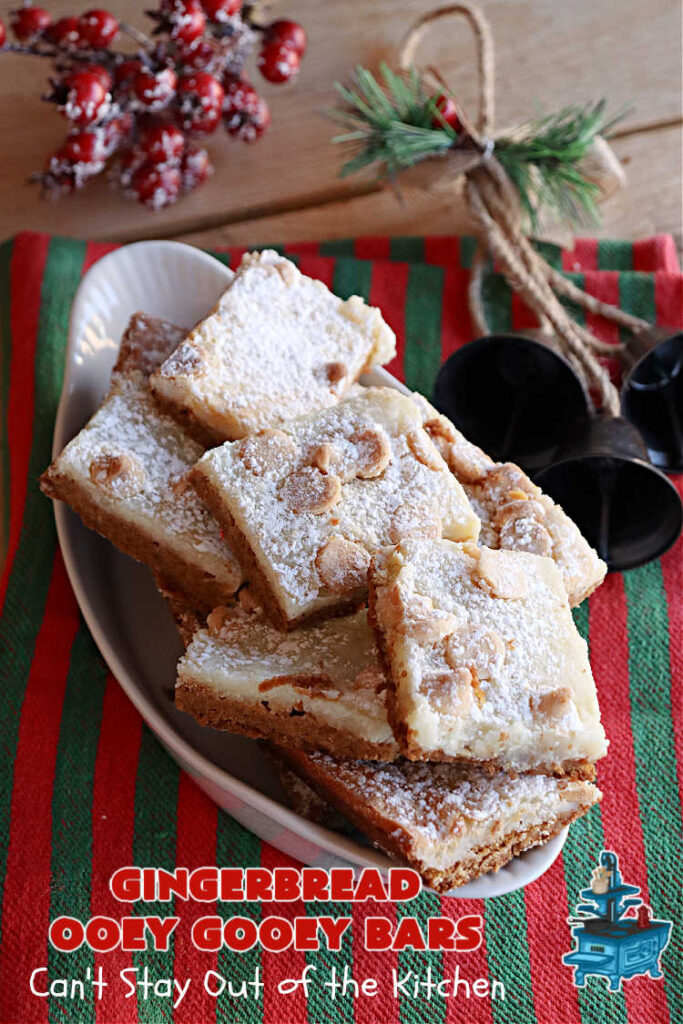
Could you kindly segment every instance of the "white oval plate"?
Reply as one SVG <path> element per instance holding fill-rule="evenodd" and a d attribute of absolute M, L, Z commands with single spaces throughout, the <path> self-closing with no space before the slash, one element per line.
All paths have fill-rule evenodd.
<path fill-rule="evenodd" d="M 281 786 L 254 741 L 205 728 L 175 709 L 173 698 L 175 667 L 181 647 L 172 619 L 146 568 L 124 555 L 99 536 L 88 530 L 68 507 L 56 501 L 55 514 L 62 553 L 81 611 L 98 647 L 114 676 L 167 750 L 213 800 L 254 833 L 304 864 L 328 867 L 341 864 L 391 866 L 385 854 L 301 818 L 286 807 Z M 71 314 L 64 384 L 54 434 L 53 455 L 57 455 L 94 412 L 105 393 L 120 338 L 131 314 L 141 310 L 190 328 L 213 306 L 232 275 L 219 261 L 187 245 L 165 241 L 149 241 L 127 245 L 103 257 L 87 272 L 76 294 Z M 528 884 L 546 871 L 559 854 L 566 837 L 566 830 L 547 844 L 515 858 L 497 873 L 488 874 L 451 893 L 456 897 L 479 898 L 501 895 Z M 394 386 L 405 392 L 406 388 L 382 369 L 369 374 L 364 382 Z"/>

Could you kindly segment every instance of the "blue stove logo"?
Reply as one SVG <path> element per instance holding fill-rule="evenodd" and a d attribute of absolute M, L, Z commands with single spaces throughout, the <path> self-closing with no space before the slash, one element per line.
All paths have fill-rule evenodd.
<path fill-rule="evenodd" d="M 652 978 L 662 978 L 660 958 L 668 942 L 672 926 L 671 922 L 652 919 L 648 908 L 639 897 L 640 888 L 622 882 L 617 855 L 610 851 L 602 851 L 598 866 L 593 870 L 590 888 L 580 891 L 582 902 L 576 908 L 577 915 L 568 919 L 576 948 L 562 958 L 564 963 L 574 969 L 574 985 L 582 987 L 586 985 L 586 978 L 590 975 L 607 978 L 609 991 L 619 991 L 622 980 L 648 974 Z M 626 913 L 636 907 L 636 916 Z"/>

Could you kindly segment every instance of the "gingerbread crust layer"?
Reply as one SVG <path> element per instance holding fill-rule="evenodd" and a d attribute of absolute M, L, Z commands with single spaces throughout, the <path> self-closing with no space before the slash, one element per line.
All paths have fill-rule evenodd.
<path fill-rule="evenodd" d="M 165 544 L 147 535 L 141 530 L 99 506 L 70 476 L 57 472 L 51 466 L 40 477 L 40 487 L 48 497 L 66 502 L 81 518 L 86 526 L 105 537 L 124 553 L 146 564 L 156 573 L 164 577 L 171 585 L 172 589 L 182 592 L 196 605 L 199 611 L 209 611 L 218 605 L 227 603 L 242 579 L 237 577 L 232 584 L 222 583 L 212 574 L 190 564 Z"/>
<path fill-rule="evenodd" d="M 410 836 L 397 822 L 363 806 L 349 795 L 345 788 L 332 779 L 304 754 L 288 749 L 278 751 L 283 759 L 300 777 L 309 786 L 347 818 L 377 846 L 390 856 L 403 862 L 416 869 L 427 884 L 440 893 L 445 893 L 491 871 L 497 871 L 518 854 L 530 848 L 547 842 L 590 808 L 579 808 L 557 818 L 552 822 L 545 822 L 522 831 L 505 834 L 496 844 L 474 850 L 462 861 L 445 870 L 433 869 L 413 856 L 410 851 Z"/>
<path fill-rule="evenodd" d="M 314 713 L 294 709 L 288 712 L 276 710 L 269 704 L 267 690 L 260 701 L 241 701 L 228 696 L 221 696 L 201 682 L 188 678 L 178 682 L 175 693 L 175 702 L 178 709 L 192 715 L 200 724 L 257 739 L 263 739 L 279 745 L 311 751 L 321 750 L 340 758 L 386 761 L 391 761 L 397 756 L 393 743 L 374 743 L 320 721 Z M 296 677 L 288 677 L 287 682 L 296 683 Z M 304 683 L 308 677 L 302 677 Z"/>
<path fill-rule="evenodd" d="M 225 538 L 235 556 L 242 567 L 245 577 L 268 618 L 280 631 L 287 632 L 293 630 L 303 623 L 311 623 L 333 617 L 340 617 L 358 610 L 365 602 L 365 592 L 360 592 L 333 606 L 326 606 L 310 614 L 305 614 L 292 619 L 287 618 L 267 578 L 263 572 L 249 542 L 229 511 L 225 506 L 218 492 L 204 474 L 194 469 L 189 476 L 189 480 L 224 532 Z"/>
<path fill-rule="evenodd" d="M 194 440 L 205 449 L 213 448 L 225 442 L 225 436 L 210 430 L 198 421 L 190 409 L 185 406 L 181 406 L 170 400 L 152 385 L 151 389 L 154 395 L 155 399 L 161 410 L 173 418 L 187 433 Z"/>
<path fill-rule="evenodd" d="M 387 682 L 387 693 L 386 706 L 388 719 L 402 755 L 412 761 L 460 763 L 484 768 L 492 773 L 501 770 L 511 770 L 507 766 L 494 759 L 484 762 L 472 758 L 456 757 L 447 754 L 441 749 L 425 751 L 414 739 L 414 733 L 404 721 L 397 716 L 396 702 L 397 680 L 392 674 L 386 636 L 379 624 L 376 615 L 377 587 L 371 568 L 369 578 L 369 594 L 368 621 L 375 635 L 376 646 L 383 672 Z M 564 778 L 574 781 L 593 781 L 596 776 L 595 764 L 586 759 L 574 759 L 558 764 L 545 764 L 529 769 L 528 774 L 541 774 Z"/>

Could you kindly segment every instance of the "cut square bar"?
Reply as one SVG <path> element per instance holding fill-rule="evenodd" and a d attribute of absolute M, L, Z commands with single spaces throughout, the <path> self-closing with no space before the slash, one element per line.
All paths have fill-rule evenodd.
<path fill-rule="evenodd" d="M 151 387 L 164 406 L 207 445 L 244 436 L 337 403 L 365 370 L 390 361 L 395 353 L 395 337 L 377 309 L 368 306 L 358 295 L 342 301 L 321 282 L 303 275 L 292 262 L 272 251 L 245 254 L 233 280 L 214 309 L 151 377 Z"/>
<path fill-rule="evenodd" d="M 290 746 L 312 750 L 323 749 L 341 756 L 391 760 L 399 754 L 386 714 L 384 678 L 364 609 L 351 616 L 334 618 L 287 633 L 278 632 L 258 610 L 250 614 L 235 609 L 217 608 L 208 616 L 207 628 L 196 632 L 179 663 L 176 690 L 176 707 L 191 714 L 202 724 Z"/>
<path fill-rule="evenodd" d="M 89 527 L 99 532 L 127 554 L 147 564 L 174 588 L 206 611 L 228 600 L 243 580 L 241 570 L 215 522 L 187 481 L 187 474 L 204 450 L 169 416 L 162 412 L 147 386 L 147 373 L 175 348 L 186 332 L 167 322 L 136 313 L 127 328 L 113 372 L 110 390 L 97 412 L 43 474 L 40 485 L 47 496 L 67 502 Z"/>
<path fill-rule="evenodd" d="M 489 547 L 523 551 L 551 557 L 560 570 L 571 605 L 576 607 L 603 582 L 607 567 L 563 509 L 537 487 L 519 467 L 512 463 L 497 463 L 463 436 L 446 417 L 440 414 L 417 392 L 414 398 L 423 414 L 424 428 L 463 487 L 482 524 L 479 542 Z"/>
<path fill-rule="evenodd" d="M 410 535 L 476 539 L 480 526 L 462 489 L 421 426 L 420 413 L 412 400 L 390 388 L 368 388 L 338 405 L 208 452 L 197 464 L 190 478 L 221 525 L 266 613 L 280 629 L 290 629 L 312 616 L 338 614 L 359 606 L 367 594 L 367 571 L 372 551 Z"/>
<path fill-rule="evenodd" d="M 409 539 L 375 557 L 370 574 L 370 614 L 389 680 L 388 713 L 402 752 L 411 759 L 471 761 L 509 770 L 592 775 L 592 763 L 607 752 L 586 644 L 576 630 L 558 569 L 551 559 L 517 551 L 498 550 L 447 541 Z"/>
<path fill-rule="evenodd" d="M 400 761 L 390 764 L 337 759 L 325 754 L 280 749 L 279 754 L 301 779 L 370 838 L 377 847 L 418 871 L 426 884 L 443 894 L 490 871 L 497 871 L 517 854 L 545 843 L 601 799 L 601 792 L 590 782 L 549 777 L 542 775 L 489 774 L 478 768 L 447 764 L 423 764 Z"/>

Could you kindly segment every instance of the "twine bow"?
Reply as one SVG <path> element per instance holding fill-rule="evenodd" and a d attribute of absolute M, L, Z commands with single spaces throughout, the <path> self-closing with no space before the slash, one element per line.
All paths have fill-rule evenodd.
<path fill-rule="evenodd" d="M 494 113 L 494 46 L 489 24 L 479 7 L 466 3 L 457 3 L 429 11 L 415 22 L 406 35 L 399 50 L 399 65 L 404 71 L 413 65 L 416 52 L 430 26 L 440 19 L 453 16 L 463 16 L 473 29 L 476 42 L 479 100 L 478 116 L 474 124 L 458 102 L 458 113 L 464 132 L 472 144 L 451 166 L 454 178 L 464 174 L 466 181 L 465 195 L 476 226 L 478 238 L 469 292 L 469 304 L 474 324 L 479 334 L 489 333 L 482 298 L 483 276 L 487 253 L 496 261 L 511 286 L 537 315 L 542 333 L 554 336 L 561 350 L 580 377 L 587 391 L 592 387 L 598 392 L 603 411 L 619 416 L 620 405 L 618 392 L 596 356 L 618 354 L 624 346 L 604 343 L 572 318 L 561 303 L 559 296 L 569 299 L 587 310 L 634 332 L 649 327 L 647 322 L 588 295 L 548 264 L 532 245 L 523 228 L 523 215 L 517 191 L 495 154 Z M 429 67 L 426 74 L 453 96 L 438 71 Z"/>

